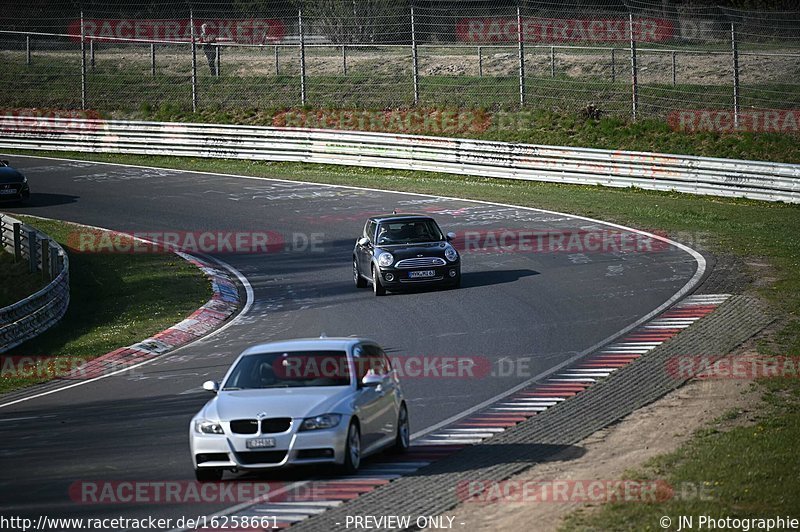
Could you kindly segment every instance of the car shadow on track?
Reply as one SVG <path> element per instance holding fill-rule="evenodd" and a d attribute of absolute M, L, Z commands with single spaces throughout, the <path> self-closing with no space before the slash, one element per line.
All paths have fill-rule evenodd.
<path fill-rule="evenodd" d="M 462 288 L 470 288 L 474 287 L 495 285 L 514 282 L 522 278 L 539 275 L 538 271 L 527 269 L 516 269 L 512 270 L 480 271 L 462 273 L 462 280 L 461 284 Z"/>
<path fill-rule="evenodd" d="M 33 192 L 29 199 L 22 202 L 19 201 L 9 202 L 5 205 L 1 204 L 4 208 L 8 207 L 10 211 L 22 213 L 32 208 L 47 207 L 74 203 L 77 202 L 80 196 L 69 195 L 65 194 L 37 193 Z"/>

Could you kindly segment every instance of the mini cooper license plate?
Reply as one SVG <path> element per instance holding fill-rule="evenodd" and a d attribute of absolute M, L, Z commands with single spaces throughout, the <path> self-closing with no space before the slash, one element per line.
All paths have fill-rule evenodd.
<path fill-rule="evenodd" d="M 246 445 L 247 449 L 256 449 L 271 448 L 276 446 L 275 438 L 257 438 L 247 440 Z"/>
<path fill-rule="evenodd" d="M 6 195 L 16 194 L 17 192 L 15 189 L 11 188 L 3 188 L 5 189 L 0 189 L 0 194 L 8 194 Z"/>
<path fill-rule="evenodd" d="M 434 277 L 435 275 L 435 270 L 427 270 L 423 271 L 413 271 L 409 272 L 409 278 L 423 278 Z"/>

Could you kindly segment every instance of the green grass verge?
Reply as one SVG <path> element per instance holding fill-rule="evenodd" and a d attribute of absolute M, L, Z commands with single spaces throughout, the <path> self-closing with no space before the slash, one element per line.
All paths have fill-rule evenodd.
<path fill-rule="evenodd" d="M 43 278 L 41 273 L 30 273 L 28 269 L 28 263 L 22 260 L 16 261 L 13 255 L 0 248 L 0 308 L 13 304 L 36 292 L 47 284 L 47 280 Z"/>
<path fill-rule="evenodd" d="M 210 283 L 199 269 L 173 254 L 103 254 L 75 253 L 68 250 L 70 262 L 70 305 L 64 318 L 49 330 L 9 352 L 7 356 L 49 356 L 57 360 L 90 359 L 144 339 L 180 321 L 207 301 L 211 295 Z M 26 224 L 37 228 L 65 246 L 69 234 L 76 229 L 74 225 L 56 221 L 48 221 L 19 216 Z M 23 387 L 47 379 L 22 376 L 13 377 L 4 374 L 0 382 L 0 393 Z"/>
<path fill-rule="evenodd" d="M 752 290 L 764 298 L 782 318 L 776 334 L 758 346 L 767 355 L 800 355 L 800 206 L 722 198 L 698 197 L 685 194 L 501 180 L 439 174 L 286 163 L 272 164 L 259 162 L 135 156 L 88 155 L 76 154 L 75 158 L 268 177 L 455 196 L 535 207 L 589 216 L 651 230 L 660 230 L 688 244 L 704 247 L 715 253 L 732 253 L 749 260 L 767 262 L 774 281 Z M 568 527 L 589 530 L 657 530 L 659 516 L 693 513 L 738 516 L 793 513 L 800 507 L 800 462 L 796 458 L 796 442 L 800 440 L 800 381 L 793 379 L 761 382 L 769 406 L 758 426 L 743 427 L 726 432 L 710 430 L 699 435 L 676 454 L 660 458 L 650 472 L 639 472 L 635 475 L 654 475 L 677 485 L 685 481 L 714 486 L 714 498 L 710 501 L 671 501 L 661 504 L 609 505 L 590 518 L 572 517 Z"/>

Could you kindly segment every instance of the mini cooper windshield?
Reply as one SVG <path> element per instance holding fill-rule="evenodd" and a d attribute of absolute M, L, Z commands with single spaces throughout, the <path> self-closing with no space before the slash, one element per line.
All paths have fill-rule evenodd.
<path fill-rule="evenodd" d="M 433 242 L 438 241 L 444 241 L 445 238 L 435 221 L 428 219 L 412 219 L 408 220 L 390 221 L 379 224 L 377 232 L 377 245 L 388 245 Z"/>
<path fill-rule="evenodd" d="M 225 382 L 222 391 L 229 391 L 251 389 L 337 386 L 348 386 L 350 382 L 350 372 L 346 351 L 298 351 L 296 352 L 283 352 L 254 354 L 242 357 Z"/>

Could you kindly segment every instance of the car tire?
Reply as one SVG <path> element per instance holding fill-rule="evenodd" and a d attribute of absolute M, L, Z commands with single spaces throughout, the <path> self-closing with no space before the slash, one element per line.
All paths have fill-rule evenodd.
<path fill-rule="evenodd" d="M 346 475 L 351 475 L 356 473 L 360 467 L 361 457 L 361 438 L 359 426 L 356 421 L 351 421 L 346 438 L 345 453 L 345 457 L 344 462 L 341 468 L 342 473 Z"/>
<path fill-rule="evenodd" d="M 196 480 L 200 482 L 217 482 L 222 480 L 223 474 L 223 469 L 219 468 L 196 468 L 195 471 Z"/>
<path fill-rule="evenodd" d="M 353 262 L 353 277 L 356 288 L 366 288 L 367 284 L 366 280 L 361 276 L 359 271 L 356 259 L 354 257 Z"/>
<path fill-rule="evenodd" d="M 381 283 L 380 280 L 379 274 L 376 268 L 373 265 L 372 269 L 373 289 L 375 296 L 382 296 L 386 294 L 386 290 Z"/>
<path fill-rule="evenodd" d="M 398 413 L 397 434 L 392 451 L 399 454 L 404 454 L 408 452 L 410 445 L 410 426 L 408 412 L 406 404 L 402 403 L 400 410 Z"/>

